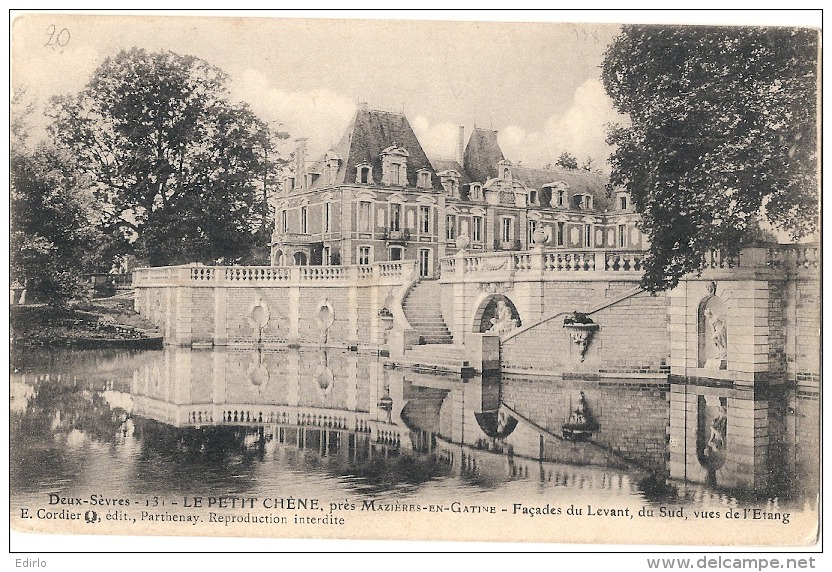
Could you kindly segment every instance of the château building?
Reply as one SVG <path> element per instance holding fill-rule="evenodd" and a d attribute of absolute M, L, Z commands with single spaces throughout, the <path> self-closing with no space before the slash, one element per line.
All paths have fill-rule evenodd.
<path fill-rule="evenodd" d="M 627 192 L 606 193 L 607 177 L 595 171 L 559 169 L 545 170 L 528 168 L 507 160 L 498 143 L 497 132 L 476 127 L 465 145 L 464 128 L 459 129 L 457 157 L 453 160 L 429 159 L 404 114 L 359 108 L 339 143 L 318 160 L 308 160 L 304 138 L 298 140 L 293 165 L 287 170 L 273 204 L 275 211 L 275 228 L 271 245 L 272 265 L 364 265 L 379 261 L 418 260 L 421 276 L 433 277 L 442 257 L 456 253 L 460 247 L 475 252 L 526 250 L 542 244 L 545 248 L 594 249 L 645 249 L 646 239 L 635 226 L 638 219 Z"/>

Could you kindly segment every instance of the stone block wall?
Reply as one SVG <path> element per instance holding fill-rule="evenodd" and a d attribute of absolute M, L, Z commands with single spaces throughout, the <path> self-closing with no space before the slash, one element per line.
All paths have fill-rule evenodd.
<path fill-rule="evenodd" d="M 591 318 L 599 327 L 591 337 L 582 362 L 579 345 L 573 342 L 568 331 L 563 326 L 563 318 L 574 310 L 602 304 L 606 297 L 591 299 L 588 294 L 578 291 L 571 295 L 564 289 L 555 310 L 563 312 L 504 341 L 501 350 L 501 360 L 505 371 L 526 371 L 543 375 L 567 372 L 591 373 L 644 374 L 660 375 L 668 373 L 669 347 L 667 329 L 667 298 L 663 295 L 655 296 L 642 292 L 616 302 L 591 314 Z"/>
<path fill-rule="evenodd" d="M 555 379 L 528 378 L 507 374 L 503 378 L 502 397 L 504 402 L 531 421 L 550 432 L 558 435 L 583 391 L 592 417 L 599 423 L 599 430 L 593 434 L 592 441 L 603 448 L 607 448 L 636 464 L 658 470 L 666 470 L 666 428 L 668 423 L 667 386 L 644 383 L 637 379 L 628 379 L 624 376 L 613 381 L 579 381 L 573 382 Z M 576 458 L 551 458 L 559 461 L 580 462 L 590 452 L 583 452 Z"/>
<path fill-rule="evenodd" d="M 795 281 L 794 294 L 794 357 L 793 372 L 798 385 L 817 389 L 820 382 L 820 327 L 821 323 L 820 306 L 820 287 L 818 279 L 803 278 Z"/>

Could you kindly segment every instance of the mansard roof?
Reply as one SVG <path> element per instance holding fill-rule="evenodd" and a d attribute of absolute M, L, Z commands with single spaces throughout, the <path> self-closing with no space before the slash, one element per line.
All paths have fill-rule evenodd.
<path fill-rule="evenodd" d="M 568 186 L 569 205 L 574 205 L 573 196 L 581 194 L 589 194 L 593 196 L 593 210 L 602 211 L 609 208 L 610 201 L 606 191 L 607 176 L 601 173 L 577 169 L 575 170 L 558 168 L 552 169 L 535 169 L 519 166 L 513 166 L 511 170 L 514 179 L 522 182 L 526 187 L 541 190 L 545 185 L 555 182 L 565 182 Z"/>
<path fill-rule="evenodd" d="M 475 127 L 470 137 L 464 153 L 464 160 L 465 169 L 471 181 L 485 182 L 489 179 L 497 176 L 497 164 L 505 159 L 497 139 L 497 131 L 481 129 Z"/>
<path fill-rule="evenodd" d="M 466 185 L 472 182 L 462 165 L 460 165 L 458 161 L 454 160 L 436 159 L 431 159 L 432 165 L 437 174 L 445 171 L 454 170 L 460 174 L 460 185 Z"/>
<path fill-rule="evenodd" d="M 366 162 L 372 166 L 372 176 L 375 183 L 380 184 L 382 179 L 382 153 L 393 146 L 407 151 L 407 170 L 408 186 L 417 187 L 417 170 L 428 169 L 433 176 L 433 187 L 438 190 L 442 188 L 434 169 L 420 144 L 405 115 L 384 111 L 359 109 L 356 113 L 339 143 L 331 151 L 344 158 L 339 167 L 334 184 L 352 184 L 356 182 L 356 166 Z M 314 183 L 313 188 L 325 186 L 324 181 Z"/>

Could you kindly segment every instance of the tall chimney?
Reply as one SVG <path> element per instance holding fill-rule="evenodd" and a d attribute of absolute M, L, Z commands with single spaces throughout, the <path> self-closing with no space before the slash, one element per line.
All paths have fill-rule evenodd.
<path fill-rule="evenodd" d="M 305 188 L 306 184 L 306 159 L 305 155 L 307 138 L 299 138 L 295 140 L 296 145 L 295 156 L 295 184 L 296 188 Z"/>
<path fill-rule="evenodd" d="M 458 135 L 458 143 L 456 161 L 463 167 L 464 153 L 464 126 L 459 126 Z"/>

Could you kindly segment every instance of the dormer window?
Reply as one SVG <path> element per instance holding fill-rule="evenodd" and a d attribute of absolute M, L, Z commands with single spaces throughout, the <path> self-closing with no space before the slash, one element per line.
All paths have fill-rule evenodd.
<path fill-rule="evenodd" d="M 478 183 L 472 183 L 469 188 L 469 198 L 472 200 L 481 200 L 483 195 L 482 194 L 482 185 Z"/>
<path fill-rule="evenodd" d="M 529 205 L 533 205 L 535 206 L 539 205 L 539 199 L 538 192 L 539 191 L 531 189 L 533 190 L 529 190 L 528 201 Z"/>
<path fill-rule="evenodd" d="M 410 155 L 405 149 L 398 147 L 395 144 L 384 149 L 381 154 L 382 162 L 382 183 L 386 185 L 397 186 L 408 186 L 407 171 L 407 159 Z"/>
<path fill-rule="evenodd" d="M 627 210 L 630 206 L 629 196 L 625 193 L 620 193 L 617 195 L 618 201 L 618 206 L 620 210 Z"/>
<path fill-rule="evenodd" d="M 448 196 L 458 198 L 460 189 L 459 184 L 460 174 L 455 170 L 447 170 L 438 173 L 442 185 L 445 191 Z"/>
<path fill-rule="evenodd" d="M 295 187 L 295 178 L 293 177 L 286 177 L 286 178 L 284 182 L 284 186 L 287 191 L 292 191 Z"/>
<path fill-rule="evenodd" d="M 593 207 L 593 197 L 590 195 L 584 195 L 583 197 L 582 208 L 585 210 L 591 210 Z"/>
<path fill-rule="evenodd" d="M 432 181 L 431 172 L 426 169 L 420 169 L 417 173 L 417 187 L 421 189 L 428 189 L 432 188 Z"/>
<path fill-rule="evenodd" d="M 582 210 L 592 210 L 593 206 L 593 199 L 592 195 L 586 194 L 579 194 L 575 196 L 575 201 L 578 208 Z"/>
<path fill-rule="evenodd" d="M 372 166 L 365 162 L 356 167 L 356 182 L 360 184 L 371 184 L 373 180 L 372 173 Z"/>
<path fill-rule="evenodd" d="M 311 173 L 311 172 L 306 174 L 306 188 L 311 188 L 315 182 L 319 179 L 320 175 L 319 173 Z"/>
<path fill-rule="evenodd" d="M 511 162 L 506 160 L 498 162 L 498 169 L 499 177 L 504 181 L 512 181 Z"/>
<path fill-rule="evenodd" d="M 567 191 L 569 187 L 564 181 L 556 181 L 554 182 L 543 185 L 544 189 L 550 189 L 549 203 L 551 206 L 556 208 L 561 207 L 565 207 L 567 204 Z"/>

